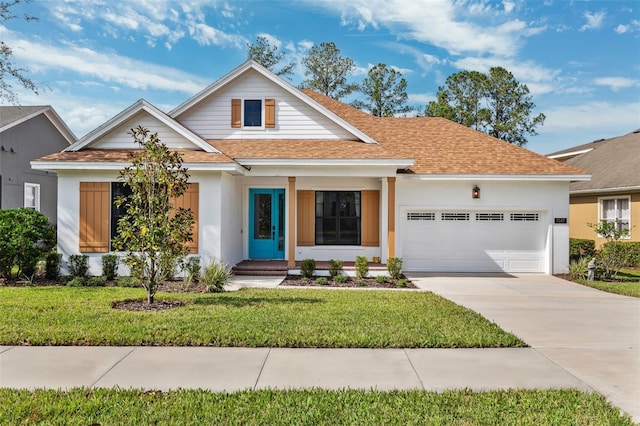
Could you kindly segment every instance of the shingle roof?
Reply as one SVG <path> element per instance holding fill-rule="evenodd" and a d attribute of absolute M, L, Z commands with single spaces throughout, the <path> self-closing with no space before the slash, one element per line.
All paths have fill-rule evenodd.
<path fill-rule="evenodd" d="M 130 149 L 85 149 L 78 151 L 54 153 L 37 159 L 36 161 L 47 162 L 57 161 L 66 162 L 119 162 L 126 163 L 130 161 L 131 154 L 141 151 Z M 203 151 L 193 150 L 178 150 L 182 155 L 183 162 L 188 163 L 234 163 L 234 161 L 226 155 L 218 153 L 208 153 Z"/>
<path fill-rule="evenodd" d="M 46 106 L 0 106 L 0 128 L 19 120 L 44 109 L 49 108 Z"/>
<path fill-rule="evenodd" d="M 342 118 L 351 123 L 382 144 L 385 149 L 398 157 L 415 159 L 415 163 L 411 168 L 411 172 L 418 174 L 445 174 L 556 175 L 578 175 L 585 174 L 582 170 L 513 145 L 443 118 L 420 117 L 402 118 L 374 117 L 343 103 L 307 89 L 303 92 Z"/>
<path fill-rule="evenodd" d="M 588 152 L 579 155 L 566 161 L 567 164 L 586 170 L 592 177 L 591 181 L 575 182 L 570 185 L 570 191 L 601 190 L 611 188 L 640 187 L 640 130 L 625 135 L 597 142 L 595 148 Z"/>

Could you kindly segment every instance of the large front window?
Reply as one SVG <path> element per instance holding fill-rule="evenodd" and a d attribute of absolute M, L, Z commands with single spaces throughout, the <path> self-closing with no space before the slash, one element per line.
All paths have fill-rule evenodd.
<path fill-rule="evenodd" d="M 358 191 L 316 191 L 315 196 L 315 245 L 361 245 L 361 193 Z"/>
<path fill-rule="evenodd" d="M 623 198 L 606 198 L 600 199 L 601 213 L 601 220 L 603 220 L 616 223 L 618 230 L 625 230 L 630 231 L 630 200 L 627 196 Z"/>

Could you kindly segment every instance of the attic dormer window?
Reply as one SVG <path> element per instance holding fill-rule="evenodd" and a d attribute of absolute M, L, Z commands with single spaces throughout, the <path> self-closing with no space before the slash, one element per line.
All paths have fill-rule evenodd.
<path fill-rule="evenodd" d="M 232 128 L 260 129 L 269 128 L 275 128 L 275 99 L 232 99 L 231 108 L 231 124 Z"/>

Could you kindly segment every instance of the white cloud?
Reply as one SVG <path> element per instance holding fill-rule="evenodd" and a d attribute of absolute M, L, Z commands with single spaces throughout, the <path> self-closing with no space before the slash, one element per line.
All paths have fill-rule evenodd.
<path fill-rule="evenodd" d="M 627 88 L 639 85 L 639 81 L 637 80 L 621 77 L 601 77 L 593 80 L 596 85 L 604 86 L 608 86 L 611 90 L 616 91 Z"/>
<path fill-rule="evenodd" d="M 505 13 L 495 8 L 488 2 L 454 2 L 446 0 L 432 0 L 425 4 L 421 2 L 409 2 L 402 0 L 352 0 L 348 2 L 339 2 L 331 0 L 326 0 L 320 4 L 341 14 L 343 24 L 357 23 L 360 30 L 368 26 L 375 27 L 384 26 L 400 36 L 431 44 L 447 50 L 454 55 L 466 52 L 504 56 L 512 56 L 517 52 L 519 40 L 528 30 L 527 24 L 519 20 L 507 19 L 500 15 Z M 499 23 L 493 26 L 485 26 L 474 23 L 475 14 L 490 14 Z"/>
<path fill-rule="evenodd" d="M 431 70 L 434 65 L 438 65 L 445 62 L 436 56 L 429 54 L 425 53 L 421 50 L 417 48 L 401 43 L 394 42 L 392 43 L 386 43 L 384 46 L 391 50 L 398 52 L 402 54 L 408 54 L 414 57 L 415 62 L 423 71 L 427 72 Z"/>
<path fill-rule="evenodd" d="M 511 1 L 503 0 L 503 4 L 504 10 L 506 13 L 510 13 L 515 7 L 515 3 Z"/>
<path fill-rule="evenodd" d="M 619 24 L 614 30 L 615 32 L 619 34 L 623 34 L 627 32 L 629 30 L 629 26 L 627 25 Z"/>
<path fill-rule="evenodd" d="M 586 22 L 580 29 L 580 31 L 590 30 L 597 29 L 601 28 L 603 21 L 606 16 L 606 12 L 601 11 L 593 13 L 589 12 L 585 12 L 583 16 L 586 20 Z"/>
<path fill-rule="evenodd" d="M 194 23 L 189 26 L 189 33 L 193 39 L 201 45 L 207 46 L 210 45 L 226 46 L 231 45 L 237 47 L 241 47 L 246 43 L 246 39 L 244 37 L 227 34 L 219 30 L 204 23 Z"/>
<path fill-rule="evenodd" d="M 578 129 L 585 130 L 590 130 L 597 129 L 601 131 L 613 132 L 613 134 L 623 134 L 637 128 L 640 115 L 640 102 L 623 103 L 601 102 L 589 102 L 581 105 L 565 105 L 547 108 L 545 110 L 546 119 L 543 128 L 545 132 L 555 132 Z"/>
<path fill-rule="evenodd" d="M 41 72 L 45 70 L 66 71 L 98 79 L 106 83 L 116 83 L 123 86 L 139 89 L 156 89 L 182 92 L 191 95 L 205 86 L 207 82 L 198 77 L 172 68 L 133 59 L 113 53 L 98 52 L 91 49 L 70 44 L 51 44 L 28 41 L 17 33 L 13 33 L 0 26 L 0 35 L 14 50 L 14 57 L 32 72 Z"/>

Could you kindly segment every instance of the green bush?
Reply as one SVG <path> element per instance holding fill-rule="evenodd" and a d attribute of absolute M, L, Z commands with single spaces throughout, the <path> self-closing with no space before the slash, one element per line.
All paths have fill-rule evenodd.
<path fill-rule="evenodd" d="M 387 269 L 391 278 L 395 280 L 400 279 L 402 275 L 402 271 L 403 263 L 402 259 L 397 257 L 391 257 L 387 259 Z"/>
<path fill-rule="evenodd" d="M 141 283 L 140 280 L 134 277 L 128 276 L 130 277 L 120 277 L 116 279 L 116 285 L 119 287 L 140 287 Z"/>
<path fill-rule="evenodd" d="M 590 259 L 586 257 L 582 257 L 577 260 L 572 260 L 569 266 L 569 275 L 571 280 L 586 279 L 588 275 L 588 266 Z"/>
<path fill-rule="evenodd" d="M 385 275 L 377 275 L 375 279 L 376 283 L 380 284 L 384 284 L 388 282 L 390 278 Z"/>
<path fill-rule="evenodd" d="M 304 259 L 301 264 L 301 275 L 304 277 L 308 278 L 312 277 L 315 271 L 316 267 L 316 261 L 313 259 Z"/>
<path fill-rule="evenodd" d="M 401 279 L 397 281 L 396 282 L 396 286 L 399 287 L 403 288 L 407 287 L 407 280 L 405 279 Z"/>
<path fill-rule="evenodd" d="M 183 277 L 185 281 L 192 282 L 197 282 L 200 280 L 201 272 L 201 265 L 199 256 L 193 256 L 185 259 L 181 262 L 183 273 Z"/>
<path fill-rule="evenodd" d="M 576 261 L 583 257 L 586 258 L 592 258 L 595 254 L 595 241 L 588 239 L 583 239 L 569 238 L 569 255 L 570 261 Z"/>
<path fill-rule="evenodd" d="M 328 279 L 325 277 L 320 277 L 316 279 L 316 283 L 320 285 L 328 285 Z"/>
<path fill-rule="evenodd" d="M 342 274 L 343 270 L 343 261 L 338 259 L 330 259 L 329 262 L 329 273 L 331 277 L 335 277 Z"/>
<path fill-rule="evenodd" d="M 92 277 L 87 280 L 87 286 L 96 287 L 104 287 L 106 284 L 107 279 L 103 276 L 95 276 L 97 277 Z"/>
<path fill-rule="evenodd" d="M 365 287 L 367 286 L 367 282 L 365 280 L 359 279 L 356 281 L 356 285 L 361 287 Z"/>
<path fill-rule="evenodd" d="M 332 278 L 335 283 L 341 284 L 346 282 L 348 278 L 344 275 L 338 275 Z"/>
<path fill-rule="evenodd" d="M 55 280 L 59 278 L 60 272 L 60 266 L 61 254 L 55 251 L 51 251 L 46 257 L 45 264 L 45 277 L 48 279 Z"/>
<path fill-rule="evenodd" d="M 71 276 L 76 277 L 86 277 L 89 269 L 88 259 L 89 260 L 88 255 L 70 255 L 68 264 L 69 268 L 69 272 Z"/>
<path fill-rule="evenodd" d="M 13 269 L 17 266 L 17 276 L 31 276 L 35 274 L 37 262 L 45 257 L 48 252 L 54 247 L 56 239 L 56 232 L 54 228 L 49 222 L 46 216 L 34 210 L 25 208 L 0 210 L 0 277 L 11 278 Z"/>
<path fill-rule="evenodd" d="M 102 256 L 102 272 L 107 281 L 113 281 L 118 277 L 117 270 L 118 272 L 119 259 L 117 255 L 113 254 L 107 254 Z"/>
<path fill-rule="evenodd" d="M 355 265 L 355 270 L 357 279 L 358 278 L 364 278 L 367 276 L 368 272 L 368 261 L 366 256 L 362 256 L 358 255 L 360 256 L 356 256 Z"/>
<path fill-rule="evenodd" d="M 68 281 L 66 285 L 70 287 L 79 287 L 84 286 L 87 284 L 86 279 L 86 277 L 80 276 L 74 276 L 73 278 Z"/>
<path fill-rule="evenodd" d="M 224 285 L 228 282 L 231 277 L 231 269 L 225 264 L 215 261 L 204 268 L 204 272 L 201 280 L 204 284 L 208 292 L 215 293 L 224 291 Z"/>
<path fill-rule="evenodd" d="M 182 260 L 180 256 L 175 256 L 168 253 L 162 253 L 160 256 L 160 262 L 159 266 L 160 272 L 160 276 L 162 281 L 169 281 L 175 279 L 176 271 L 178 266 Z"/>
<path fill-rule="evenodd" d="M 609 241 L 604 243 L 596 253 L 596 258 L 599 264 L 603 269 L 604 277 L 607 279 L 615 278 L 620 269 L 627 264 L 628 251 L 627 244 L 619 241 Z"/>
<path fill-rule="evenodd" d="M 640 267 L 640 242 L 626 242 L 627 247 L 628 251 L 627 255 L 626 264 L 625 266 L 632 267 Z"/>

